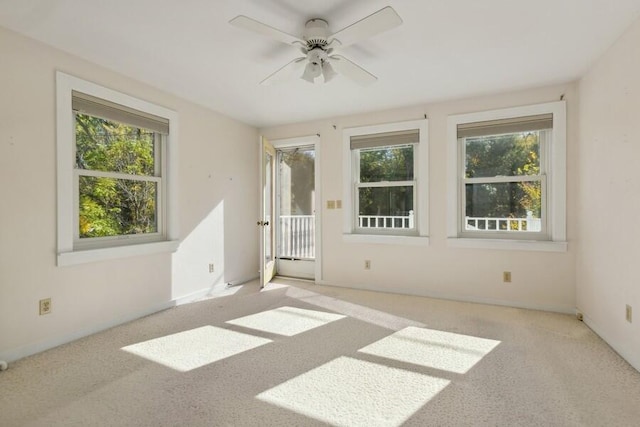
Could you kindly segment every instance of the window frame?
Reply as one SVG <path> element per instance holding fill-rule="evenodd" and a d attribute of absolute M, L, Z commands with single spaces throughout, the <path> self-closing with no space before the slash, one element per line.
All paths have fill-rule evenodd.
<path fill-rule="evenodd" d="M 371 243 L 394 244 L 428 245 L 428 199 L 429 195 L 428 186 L 428 119 L 417 120 L 358 127 L 344 128 L 343 133 L 343 236 L 345 241 L 356 243 Z M 369 183 L 360 183 L 359 149 L 351 150 L 351 138 L 355 136 L 362 136 L 410 130 L 417 130 L 419 134 L 419 141 L 413 145 L 414 155 L 414 175 L 412 181 L 396 181 Z M 359 196 L 358 189 L 365 187 L 389 187 L 406 186 L 407 182 L 413 186 L 414 216 L 414 230 L 397 229 L 377 230 L 375 228 L 359 227 L 358 216 Z"/>
<path fill-rule="evenodd" d="M 175 251 L 179 245 L 178 234 L 177 189 L 177 141 L 178 119 L 177 112 L 58 71 L 56 75 L 57 149 L 57 229 L 58 233 L 57 246 L 57 266 L 63 266 L 131 256 L 170 252 Z M 145 234 L 80 239 L 78 227 L 79 221 L 79 176 L 102 174 L 102 172 L 79 173 L 75 165 L 76 136 L 75 127 L 75 113 L 72 108 L 72 95 L 74 91 L 166 119 L 169 123 L 169 134 L 161 137 L 162 141 L 153 143 L 160 145 L 160 161 L 161 179 L 157 191 L 157 212 L 158 232 Z"/>
<path fill-rule="evenodd" d="M 541 104 L 449 116 L 447 125 L 448 175 L 448 246 L 460 247 L 517 250 L 532 250 L 558 252 L 567 251 L 566 232 L 566 101 L 560 101 Z M 478 232 L 465 230 L 465 184 L 469 183 L 465 175 L 465 156 L 464 138 L 458 138 L 458 126 L 464 124 L 539 115 L 553 114 L 553 129 L 546 131 L 540 142 L 540 171 L 543 196 L 540 216 L 544 218 L 542 231 L 538 233 L 524 232 Z M 506 177 L 506 182 L 513 182 L 520 178 Z"/>

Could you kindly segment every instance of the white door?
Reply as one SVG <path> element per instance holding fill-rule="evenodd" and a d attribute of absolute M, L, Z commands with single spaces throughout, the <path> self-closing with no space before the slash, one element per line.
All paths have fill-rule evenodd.
<path fill-rule="evenodd" d="M 262 288 L 271 281 L 276 272 L 275 265 L 275 245 L 274 232 L 275 226 L 274 222 L 275 218 L 275 194 L 274 190 L 275 174 L 275 159 L 276 153 L 274 148 L 264 136 L 261 140 L 261 189 L 260 193 L 261 197 L 261 217 L 257 223 L 260 229 L 260 279 Z"/>

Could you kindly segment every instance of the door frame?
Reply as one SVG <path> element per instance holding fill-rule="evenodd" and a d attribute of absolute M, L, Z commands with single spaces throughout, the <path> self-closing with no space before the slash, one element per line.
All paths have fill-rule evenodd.
<path fill-rule="evenodd" d="M 315 231 L 315 273 L 314 281 L 319 282 L 323 280 L 322 269 L 322 209 L 321 172 L 321 162 L 320 139 L 320 135 L 309 135 L 309 136 L 281 139 L 275 139 L 270 142 L 276 150 L 301 146 L 313 146 L 315 162 L 314 165 L 314 179 Z M 275 222 L 275 231 L 277 237 L 279 234 L 279 220 Z M 279 206 L 276 200 L 276 218 L 279 219 Z M 276 171 L 276 191 L 278 191 L 279 181 L 278 174 Z"/>

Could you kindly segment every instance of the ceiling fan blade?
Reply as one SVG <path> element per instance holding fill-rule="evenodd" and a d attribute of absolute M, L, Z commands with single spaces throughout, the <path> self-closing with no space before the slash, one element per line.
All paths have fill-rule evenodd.
<path fill-rule="evenodd" d="M 392 7 L 388 6 L 337 32 L 327 39 L 336 39 L 340 42 L 342 46 L 346 46 L 381 33 L 400 25 L 403 21 Z"/>
<path fill-rule="evenodd" d="M 240 15 L 229 21 L 231 25 L 254 32 L 281 42 L 287 44 L 301 43 L 303 46 L 307 44 L 299 38 L 248 17 Z"/>
<path fill-rule="evenodd" d="M 301 57 L 293 60 L 270 75 L 259 83 L 262 85 L 270 85 L 285 82 L 290 80 L 295 79 L 300 77 L 301 71 L 304 67 L 306 63 L 306 57 Z"/>
<path fill-rule="evenodd" d="M 337 72 L 363 86 L 369 85 L 377 81 L 377 77 L 365 70 L 361 67 L 341 55 L 334 55 L 330 57 L 332 66 L 336 69 Z"/>

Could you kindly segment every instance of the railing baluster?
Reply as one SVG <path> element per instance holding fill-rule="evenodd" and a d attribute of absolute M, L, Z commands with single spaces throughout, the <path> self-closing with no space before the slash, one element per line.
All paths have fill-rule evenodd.
<path fill-rule="evenodd" d="M 525 218 L 502 218 L 480 217 L 465 217 L 465 230 L 496 231 L 519 232 L 541 232 L 541 219 L 529 215 Z M 504 229 L 500 228 L 502 224 L 506 225 Z"/>

